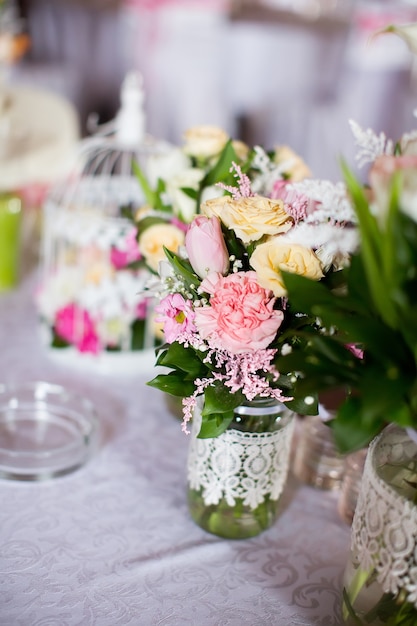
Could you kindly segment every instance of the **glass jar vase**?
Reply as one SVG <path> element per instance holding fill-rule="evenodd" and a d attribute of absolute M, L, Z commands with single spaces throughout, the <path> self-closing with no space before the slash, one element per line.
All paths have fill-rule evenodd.
<path fill-rule="evenodd" d="M 294 414 L 282 404 L 269 398 L 259 398 L 237 407 L 234 412 L 234 418 L 226 431 L 218 437 L 203 440 L 197 437 L 201 423 L 201 411 L 195 412 L 188 458 L 188 500 L 190 513 L 195 522 L 208 532 L 225 538 L 240 539 L 255 536 L 270 527 L 277 517 L 280 497 L 283 491 L 287 478 L 294 421 Z"/>
<path fill-rule="evenodd" d="M 373 441 L 369 447 L 352 527 L 352 539 L 351 552 L 345 572 L 343 596 L 343 622 L 349 626 L 371 624 L 375 626 L 415 626 L 417 621 L 417 445 L 404 429 L 391 424 Z"/>

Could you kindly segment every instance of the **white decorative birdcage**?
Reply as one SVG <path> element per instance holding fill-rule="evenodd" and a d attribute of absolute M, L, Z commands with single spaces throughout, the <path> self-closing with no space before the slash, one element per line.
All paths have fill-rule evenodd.
<path fill-rule="evenodd" d="M 170 146 L 146 135 L 145 131 L 141 77 L 136 74 L 128 74 L 122 86 L 120 110 L 114 120 L 100 127 L 96 126 L 95 133 L 80 143 L 76 165 L 70 176 L 51 190 L 44 205 L 41 281 L 35 298 L 44 342 L 53 357 L 78 368 L 85 365 L 100 373 L 137 373 L 145 368 L 153 367 L 155 346 L 158 340 L 153 318 L 153 302 L 145 288 L 151 276 L 142 261 L 136 238 L 135 213 L 144 203 L 143 193 L 134 172 L 135 161 L 145 170 L 148 157 Z"/>

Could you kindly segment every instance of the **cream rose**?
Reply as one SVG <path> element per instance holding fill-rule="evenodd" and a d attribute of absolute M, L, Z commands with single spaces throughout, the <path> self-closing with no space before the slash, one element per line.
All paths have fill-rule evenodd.
<path fill-rule="evenodd" d="M 222 151 L 229 138 L 228 134 L 219 127 L 207 125 L 203 125 L 193 127 L 187 130 L 184 135 L 185 143 L 183 149 L 186 154 L 198 158 L 210 158 L 216 156 Z"/>
<path fill-rule="evenodd" d="M 139 238 L 139 248 L 148 266 L 157 273 L 159 262 L 165 259 L 164 246 L 172 252 L 177 252 L 178 248 L 184 244 L 185 237 L 184 232 L 172 224 L 159 223 L 151 226 L 142 232 Z"/>
<path fill-rule="evenodd" d="M 256 248 L 250 259 L 250 264 L 256 271 L 260 285 L 267 289 L 272 290 L 275 296 L 282 297 L 286 295 L 286 291 L 281 274 L 281 270 L 305 276 L 314 280 L 320 280 L 323 276 L 322 267 L 321 263 L 313 251 L 298 244 L 281 243 L 278 238 L 273 238 Z"/>
<path fill-rule="evenodd" d="M 297 182 L 307 178 L 312 178 L 312 173 L 301 157 L 297 154 L 289 147 L 284 145 L 285 146 L 276 146 L 274 154 L 274 162 L 282 167 L 284 172 L 292 182 Z"/>
<path fill-rule="evenodd" d="M 232 229 L 245 244 L 258 240 L 265 235 L 277 235 L 288 231 L 293 224 L 292 219 L 285 211 L 284 204 L 281 200 L 273 200 L 262 196 L 244 197 L 235 200 L 229 196 L 208 200 L 201 205 L 201 212 L 208 217 L 217 216 L 227 228 Z"/>

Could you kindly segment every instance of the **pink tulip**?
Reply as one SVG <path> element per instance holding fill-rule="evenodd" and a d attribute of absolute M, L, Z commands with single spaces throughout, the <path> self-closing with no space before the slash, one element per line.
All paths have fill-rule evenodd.
<path fill-rule="evenodd" d="M 205 278 L 210 272 L 216 272 L 224 275 L 228 272 L 229 266 L 229 254 L 223 236 L 219 219 L 215 217 L 208 218 L 204 216 L 195 217 L 188 230 L 185 239 L 185 244 L 188 256 L 193 269 L 200 278 Z"/>

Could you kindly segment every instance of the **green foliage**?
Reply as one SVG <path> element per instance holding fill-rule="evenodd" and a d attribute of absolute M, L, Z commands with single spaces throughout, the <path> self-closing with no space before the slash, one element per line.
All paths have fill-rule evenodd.
<path fill-rule="evenodd" d="M 172 371 L 166 374 L 159 374 L 146 384 L 150 386 L 175 396 L 180 397 L 188 396 L 192 394 L 194 390 L 194 382 L 185 380 L 182 371 Z"/>
<path fill-rule="evenodd" d="M 206 174 L 201 184 L 203 188 L 209 186 L 217 184 L 218 182 L 222 182 L 225 184 L 233 184 L 235 179 L 230 172 L 232 162 L 241 162 L 234 149 L 233 144 L 231 139 L 229 139 L 222 151 L 217 162 Z"/>
<path fill-rule="evenodd" d="M 218 436 L 224 432 L 233 419 L 234 413 L 234 409 L 241 404 L 245 399 L 242 393 L 238 392 L 232 394 L 221 382 L 217 381 L 212 385 L 206 388 L 202 413 L 202 425 L 198 437 L 201 438 L 209 438 Z"/>
<path fill-rule="evenodd" d="M 207 370 L 207 364 L 203 364 L 200 354 L 196 351 L 189 348 L 185 348 L 183 344 L 179 344 L 178 341 L 170 344 L 166 344 L 160 348 L 157 360 L 157 365 L 178 369 L 185 373 L 185 379 L 193 381 L 196 378 L 204 375 Z"/>
<path fill-rule="evenodd" d="M 51 347 L 56 348 L 66 348 L 70 346 L 70 343 L 68 342 L 64 339 L 56 332 L 55 328 L 52 329 L 52 334 Z"/>

